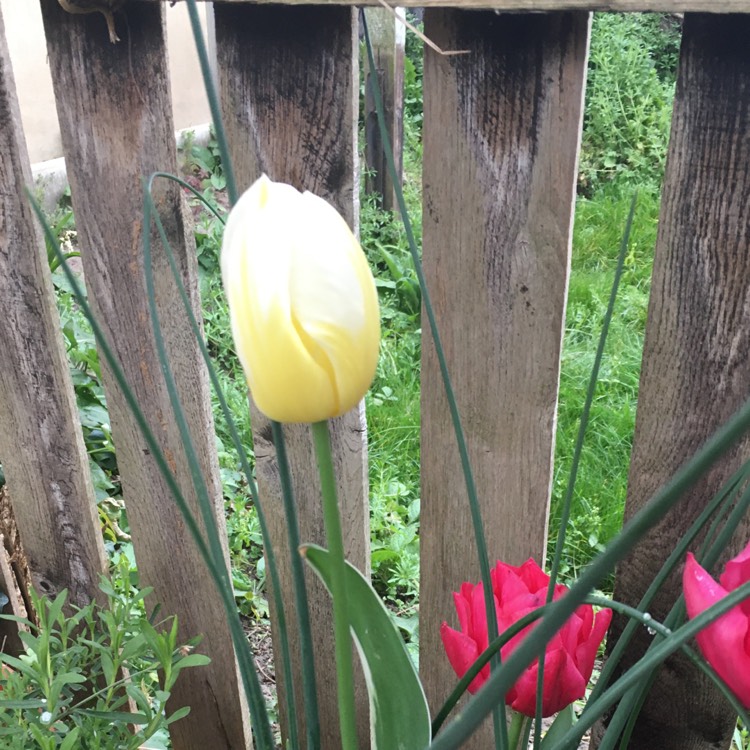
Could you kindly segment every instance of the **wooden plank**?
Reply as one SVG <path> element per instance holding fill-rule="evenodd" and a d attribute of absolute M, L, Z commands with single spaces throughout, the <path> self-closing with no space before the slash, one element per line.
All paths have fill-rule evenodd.
<path fill-rule="evenodd" d="M 2 16 L 0 15 L 0 289 L 4 321 L 0 328 L 0 457 L 14 501 L 15 514 L 27 553 L 34 586 L 39 593 L 54 596 L 67 587 L 71 603 L 83 606 L 99 596 L 99 577 L 107 569 L 93 489 L 49 271 L 43 238 L 22 186 L 32 186 L 31 168 L 24 138 Z"/>
<path fill-rule="evenodd" d="M 366 17 L 375 60 L 376 78 L 382 97 L 386 122 L 397 173 L 401 182 L 403 167 L 403 130 L 405 27 L 390 10 L 382 8 L 371 8 L 364 11 Z M 365 110 L 364 115 L 365 130 L 366 192 L 380 196 L 383 209 L 392 210 L 397 206 L 392 178 L 388 169 L 385 147 L 381 136 L 374 97 L 370 83 L 371 74 L 366 64 Z M 399 14 L 403 14 L 403 9 L 398 9 Z"/>
<path fill-rule="evenodd" d="M 584 10 L 589 11 L 648 11 L 669 12 L 750 13 L 750 0 L 398 0 L 398 6 L 424 8 L 451 7 L 489 9 L 501 11 L 519 11 L 523 12 Z M 317 5 L 328 4 L 366 6 L 382 6 L 379 0 L 308 0 L 285 0 L 284 4 L 303 5 Z M 252 0 L 253 4 L 275 4 L 279 0 Z M 238 4 L 247 3 L 251 0 L 222 0 L 227 3 Z M 168 0 L 141 0 L 151 2 L 165 2 Z"/>
<path fill-rule="evenodd" d="M 469 49 L 467 56 L 442 57 L 427 49 L 424 76 L 424 263 L 473 464 L 491 560 L 519 564 L 529 557 L 544 560 L 558 386 L 589 25 L 589 14 L 503 15 L 452 10 L 426 10 L 425 33 L 444 49 Z M 425 333 L 422 363 L 422 489 L 420 619 L 420 669 L 432 710 L 438 709 L 456 681 L 440 641 L 439 628 L 444 619 L 456 625 L 451 592 L 457 591 L 463 581 L 478 581 L 480 576 L 464 481 L 432 339 Z M 478 732 L 470 747 L 490 747 L 489 735 Z"/>
<path fill-rule="evenodd" d="M 89 296 L 95 312 L 194 512 L 199 516 L 187 464 L 156 355 L 146 297 L 141 237 L 143 228 L 141 178 L 158 169 L 177 172 L 165 41 L 164 6 L 128 5 L 128 24 L 117 25 L 124 42 L 112 45 L 98 15 L 72 15 L 63 11 L 56 0 L 41 0 L 50 63 Z M 161 602 L 163 615 L 178 615 L 182 640 L 203 633 L 200 649 L 213 659 L 209 666 L 183 672 L 176 684 L 170 708 L 190 705 L 190 715 L 170 727 L 175 750 L 235 750 L 252 746 L 226 617 L 220 598 L 198 554 L 170 494 L 108 369 L 103 370 L 113 433 L 141 582 L 154 587 L 153 602 Z M 220 531 L 225 525 L 207 378 L 197 345 L 192 336 L 158 236 L 153 229 L 156 294 L 166 342 L 180 395 L 213 502 Z M 163 220 L 185 284 L 196 310 L 200 307 L 194 246 L 184 201 L 176 185 L 158 181 L 154 200 Z"/>
<path fill-rule="evenodd" d="M 750 308 L 747 303 L 750 286 L 750 49 L 750 18 L 686 16 L 655 257 L 625 519 L 629 519 L 750 395 Z M 729 746 L 735 718 L 729 706 L 685 659 L 672 659 L 660 672 L 629 746 L 635 750 L 657 747 L 667 750 L 694 750 Z M 750 440 L 745 439 L 712 470 L 618 568 L 615 598 L 636 604 L 674 545 L 723 483 L 750 455 Z M 681 590 L 681 568 L 677 569 L 649 609 L 656 619 L 662 619 Z M 724 559 L 736 554 L 750 536 L 750 519 L 744 519 Z M 625 663 L 630 665 L 652 640 L 645 631 L 636 633 L 635 644 Z M 616 636 L 623 624 L 616 618 L 612 632 Z"/>
<path fill-rule="evenodd" d="M 224 118 L 240 189 L 248 187 L 261 173 L 325 197 L 355 226 L 358 79 L 356 13 L 347 8 L 299 8 L 215 5 L 215 22 Z M 333 430 L 334 455 L 347 558 L 364 572 L 369 574 L 369 525 L 366 448 L 366 425 L 363 412 L 356 409 L 336 420 Z M 288 611 L 298 703 L 302 707 L 301 681 L 291 577 L 286 530 L 276 460 L 269 422 L 254 409 L 253 422 L 258 485 L 269 519 Z M 312 574 L 307 575 L 321 714 L 321 748 L 340 748 L 336 696 L 332 622 L 329 596 Z M 292 470 L 302 541 L 325 543 L 318 476 L 309 427 L 302 425 L 285 425 L 284 430 Z M 366 692 L 360 679 L 356 696 L 362 747 L 367 746 L 369 734 Z M 278 690 L 286 689 L 279 664 L 276 670 Z"/>

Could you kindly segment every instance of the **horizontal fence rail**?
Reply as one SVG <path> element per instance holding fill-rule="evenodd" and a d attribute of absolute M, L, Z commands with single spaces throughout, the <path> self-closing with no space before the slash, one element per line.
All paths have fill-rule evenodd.
<path fill-rule="evenodd" d="M 421 8 L 438 7 L 473 8 L 491 9 L 500 12 L 510 11 L 517 12 L 558 11 L 574 10 L 624 12 L 636 11 L 678 13 L 695 12 L 718 13 L 743 13 L 750 12 L 750 0 L 463 0 L 459 2 L 455 0 L 400 0 L 396 3 L 386 3 L 393 6 Z M 336 2 L 321 2 L 321 0 L 285 0 L 284 4 L 303 5 L 325 5 L 329 4 L 367 6 L 383 5 L 382 0 L 336 0 Z M 275 4 L 278 0 L 252 0 L 252 4 Z M 250 0 L 222 0 L 226 3 L 235 4 L 248 3 Z M 139 0 L 143 2 L 166 2 L 171 0 Z"/>

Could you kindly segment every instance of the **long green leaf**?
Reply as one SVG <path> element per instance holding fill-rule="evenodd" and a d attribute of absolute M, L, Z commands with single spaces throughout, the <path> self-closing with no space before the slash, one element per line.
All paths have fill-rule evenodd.
<path fill-rule="evenodd" d="M 363 663 L 370 701 L 372 742 L 373 750 L 422 750 L 429 744 L 431 736 L 429 710 L 421 684 L 401 636 L 376 592 L 358 570 L 347 562 L 346 573 L 347 610 L 351 628 Z M 303 555 L 330 591 L 331 583 L 331 563 L 328 551 L 316 546 L 309 545 L 302 548 Z"/>
<path fill-rule="evenodd" d="M 90 717 L 105 720 L 112 723 L 135 724 L 143 724 L 148 721 L 148 717 L 143 714 L 127 712 L 102 711 L 86 709 L 81 709 L 80 713 Z"/>
<path fill-rule="evenodd" d="M 150 192 L 144 187 L 144 217 L 143 250 L 147 298 L 154 339 L 162 373 L 181 440 L 190 469 L 191 477 L 208 542 L 209 554 L 212 559 L 212 578 L 224 605 L 243 683 L 247 695 L 252 724 L 259 745 L 270 749 L 273 743 L 268 715 L 253 657 L 250 653 L 236 607 L 229 568 L 226 562 L 212 503 L 177 389 L 167 353 L 156 303 L 151 246 L 151 226 L 154 207 Z M 160 229 L 160 238 L 165 247 L 170 246 L 161 222 L 156 222 Z"/>
<path fill-rule="evenodd" d="M 543 739 L 540 736 L 540 746 L 543 750 L 547 750 L 554 747 L 556 742 L 565 735 L 565 733 L 575 724 L 575 714 L 573 704 L 570 704 L 558 714 Z"/>
<path fill-rule="evenodd" d="M 647 653 L 645 657 L 623 675 L 595 701 L 587 705 L 586 710 L 592 718 L 587 722 L 580 721 L 568 731 L 556 746 L 554 750 L 572 750 L 576 748 L 588 725 L 600 717 L 616 702 L 632 689 L 640 684 L 645 676 L 650 674 L 669 656 L 681 648 L 699 632 L 724 614 L 750 597 L 750 581 L 739 587 L 701 613 L 667 637 Z"/>
<path fill-rule="evenodd" d="M 0 711 L 9 710 L 44 709 L 47 704 L 46 699 L 22 699 L 12 700 L 0 699 Z"/>
<path fill-rule="evenodd" d="M 727 482 L 722 490 L 709 503 L 673 550 L 641 599 L 637 608 L 644 613 L 648 610 L 655 595 L 676 566 L 682 562 L 690 545 L 717 509 L 724 503 L 728 504 L 734 502 L 735 492 L 745 479 L 750 471 L 750 462 L 735 473 Z M 608 685 L 612 675 L 634 633 L 639 626 L 636 620 L 631 619 L 625 627 L 605 663 L 599 678 L 590 696 L 590 701 L 596 700 Z M 672 627 L 668 617 L 664 622 Z"/>
<path fill-rule="evenodd" d="M 164 480 L 170 490 L 191 535 L 212 577 L 219 589 L 228 616 L 246 691 L 249 696 L 258 695 L 255 704 L 259 707 L 253 726 L 259 748 L 273 748 L 273 742 L 270 724 L 254 667 L 254 662 L 248 650 L 244 632 L 238 618 L 231 585 L 221 585 L 227 576 L 222 560 L 217 563 L 202 534 L 197 521 L 166 461 L 164 454 L 128 382 L 119 360 L 114 354 L 110 345 L 90 307 L 78 280 L 65 260 L 56 237 L 52 232 L 40 207 L 27 189 L 27 196 L 48 240 L 55 252 L 78 305 L 89 322 L 100 352 L 109 366 L 110 370 Z"/>
<path fill-rule="evenodd" d="M 750 463 L 745 463 L 709 504 L 670 555 L 639 605 L 639 610 L 646 611 L 651 601 L 646 595 L 653 590 L 652 597 L 678 562 L 682 563 L 690 543 L 706 524 L 710 515 L 706 510 L 721 506 L 709 530 L 703 548 L 697 558 L 706 569 L 710 569 L 721 555 L 750 504 L 750 487 L 746 487 L 738 501 L 733 488 L 742 489 L 746 482 L 750 468 Z M 655 672 L 622 698 L 607 725 L 607 729 L 600 745 L 600 750 L 612 750 L 615 746 L 617 738 L 621 736 L 620 748 L 626 748 L 642 708 L 656 676 Z M 743 721 L 747 726 L 747 717 L 742 707 L 725 684 L 692 652 L 687 652 L 688 657 L 716 683 L 720 690 L 735 708 Z M 685 612 L 683 596 L 679 596 L 663 623 L 674 631 L 684 620 Z M 620 645 L 623 638 L 626 645 L 632 635 L 625 628 L 610 658 L 623 655 L 625 645 Z M 734 503 L 734 507 L 714 540 L 714 535 L 727 510 Z M 589 698 L 591 702 L 597 699 L 601 691 L 594 690 Z M 655 641 L 648 646 L 647 653 L 655 648 Z M 609 658 L 602 673 L 603 678 L 609 666 Z M 606 674 L 607 685 L 611 671 Z M 581 718 L 585 720 L 585 711 Z"/>
<path fill-rule="evenodd" d="M 614 278 L 590 377 L 573 454 L 572 463 L 562 507 L 555 550 L 550 572 L 550 578 L 546 599 L 547 603 L 552 602 L 560 568 L 580 461 L 591 409 L 598 381 L 598 377 L 623 271 L 636 207 L 637 195 L 633 195 L 631 204 L 620 246 Z M 539 748 L 541 740 L 543 684 L 545 663 L 543 655 L 539 661 L 537 686 L 534 749 Z"/>

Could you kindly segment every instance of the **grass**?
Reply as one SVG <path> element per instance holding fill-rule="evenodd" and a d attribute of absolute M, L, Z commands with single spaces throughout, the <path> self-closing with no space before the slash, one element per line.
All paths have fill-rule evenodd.
<path fill-rule="evenodd" d="M 621 527 L 627 487 L 627 475 L 635 418 L 643 342 L 648 302 L 653 249 L 658 218 L 659 200 L 656 192 L 645 192 L 640 195 L 627 259 L 590 418 L 586 441 L 577 480 L 561 571 L 563 578 L 574 578 L 581 567 L 586 564 Z M 610 188 L 592 199 L 582 198 L 577 201 L 573 254 L 562 359 L 550 529 L 551 555 L 559 518 L 559 508 L 566 487 L 578 425 L 613 278 L 617 252 L 631 197 Z"/>

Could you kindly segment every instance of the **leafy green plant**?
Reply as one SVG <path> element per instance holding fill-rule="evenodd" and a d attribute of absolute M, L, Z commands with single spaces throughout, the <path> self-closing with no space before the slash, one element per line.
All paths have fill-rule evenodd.
<path fill-rule="evenodd" d="M 190 150 L 190 162 L 201 181 L 201 185 L 208 196 L 213 196 L 216 191 L 222 191 L 226 189 L 226 178 L 223 171 L 219 149 L 213 131 L 207 145 L 203 146 L 193 143 Z"/>
<path fill-rule="evenodd" d="M 406 37 L 404 67 L 404 130 L 405 166 L 408 173 L 412 159 L 417 162 L 421 162 L 422 155 L 421 144 L 421 134 L 423 119 L 423 77 L 424 45 L 421 39 L 415 34 L 407 32 Z M 407 19 L 421 30 L 423 25 L 411 10 L 407 9 Z"/>
<path fill-rule="evenodd" d="M 50 225 L 54 234 L 59 240 L 61 247 L 64 251 L 63 255 L 67 260 L 81 256 L 72 244 L 75 237 L 75 223 L 70 196 L 70 188 L 67 187 L 54 213 L 50 218 Z M 49 241 L 45 239 L 47 259 L 50 270 L 54 272 L 60 265 L 55 255 L 54 249 Z"/>
<path fill-rule="evenodd" d="M 106 542 L 116 545 L 120 540 L 128 538 L 128 524 L 122 500 L 117 463 L 99 362 L 99 358 L 91 328 L 75 302 L 62 273 L 59 269 L 52 275 L 57 294 L 57 302 L 84 441 L 89 458 L 89 465 Z"/>
<path fill-rule="evenodd" d="M 732 742 L 731 750 L 748 750 L 750 747 L 750 732 L 740 722 L 734 732 Z"/>
<path fill-rule="evenodd" d="M 94 603 L 82 608 L 73 608 L 72 617 L 65 612 L 66 592 L 62 592 L 53 600 L 33 597 L 39 625 L 23 619 L 21 637 L 26 651 L 18 657 L 0 653 L 0 661 L 4 666 L 0 699 L 0 733 L 3 747 L 8 750 L 55 749 L 135 750 L 142 747 L 163 750 L 168 746 L 168 725 L 188 714 L 189 706 L 167 715 L 164 708 L 182 669 L 208 664 L 207 656 L 191 652 L 200 639 L 195 639 L 183 646 L 179 643 L 176 617 L 154 625 L 146 615 L 144 599 L 152 590 L 134 591 L 127 575 L 113 581 L 102 580 L 100 587 L 106 598 L 105 606 Z M 3 614 L 4 619 L 21 619 Z"/>
<path fill-rule="evenodd" d="M 605 184 L 617 180 L 620 184 L 658 186 L 662 176 L 668 140 L 674 85 L 674 69 L 679 41 L 679 25 L 668 24 L 662 33 L 655 26 L 660 17 L 649 14 L 626 14 L 602 13 L 595 15 L 592 31 L 579 182 L 580 191 L 590 196 Z"/>

